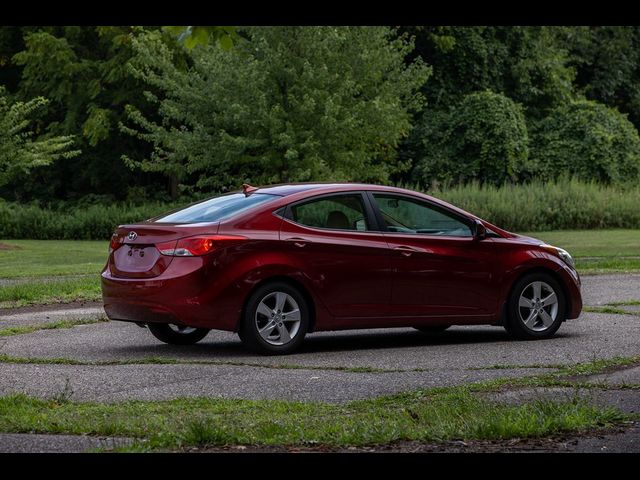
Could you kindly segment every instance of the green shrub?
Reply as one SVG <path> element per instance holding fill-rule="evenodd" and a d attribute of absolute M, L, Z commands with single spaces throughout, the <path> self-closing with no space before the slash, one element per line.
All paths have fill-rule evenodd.
<path fill-rule="evenodd" d="M 640 228 L 640 187 L 635 185 L 611 186 L 571 179 L 562 179 L 551 182 L 534 181 L 524 185 L 506 185 L 501 187 L 471 183 L 465 186 L 429 188 L 413 185 L 406 187 L 427 193 L 456 205 L 501 227 L 513 231 L 539 231 L 561 229 L 633 228 Z M 138 205 L 113 203 L 108 205 L 75 205 L 63 203 L 47 208 L 26 204 L 0 202 L 0 239 L 97 239 L 108 240 L 116 225 L 138 222 L 186 204 L 173 204 L 153 203 Z"/>
<path fill-rule="evenodd" d="M 151 203 L 139 206 L 127 204 L 95 205 L 84 206 L 60 203 L 53 208 L 42 208 L 36 205 L 0 202 L 0 238 L 29 239 L 109 239 L 117 225 L 138 222 L 152 217 L 177 207 L 175 204 Z"/>
<path fill-rule="evenodd" d="M 499 187 L 476 183 L 449 188 L 428 190 L 426 193 L 442 199 L 468 211 L 502 228 L 512 231 L 540 231 L 565 229 L 640 228 L 640 188 L 636 185 L 614 187 L 591 182 L 585 182 L 574 179 L 561 179 L 551 182 L 536 181 L 523 185 L 506 185 Z"/>
<path fill-rule="evenodd" d="M 533 129 L 531 148 L 531 175 L 543 179 L 552 179 L 561 174 L 567 174 L 583 180 L 592 180 L 610 183 L 638 179 L 640 175 L 640 136 L 632 123 L 622 114 L 616 110 L 592 101 L 581 100 L 562 105 L 556 109 Z"/>
<path fill-rule="evenodd" d="M 421 147 L 416 150 L 424 152 L 424 156 L 418 159 L 414 173 L 414 180 L 428 184 L 437 181 L 452 181 L 456 183 L 464 183 L 475 180 L 498 185 L 510 180 L 514 180 L 528 159 L 528 137 L 526 124 L 521 107 L 506 96 L 488 91 L 468 94 L 459 105 L 453 107 L 450 112 L 426 111 L 416 133 L 420 137 Z"/>

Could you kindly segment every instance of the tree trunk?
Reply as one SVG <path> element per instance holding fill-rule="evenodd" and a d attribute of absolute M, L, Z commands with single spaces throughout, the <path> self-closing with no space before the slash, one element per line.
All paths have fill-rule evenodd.
<path fill-rule="evenodd" d="M 175 201 L 178 197 L 178 183 L 179 179 L 177 174 L 170 174 L 169 179 L 169 188 L 171 200 Z"/>

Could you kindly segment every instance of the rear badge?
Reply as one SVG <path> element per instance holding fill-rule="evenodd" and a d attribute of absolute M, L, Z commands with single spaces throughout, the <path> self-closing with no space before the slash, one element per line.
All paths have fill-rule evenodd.
<path fill-rule="evenodd" d="M 128 235 L 128 240 L 132 241 L 136 239 L 137 237 L 137 233 L 133 231 L 131 231 Z"/>

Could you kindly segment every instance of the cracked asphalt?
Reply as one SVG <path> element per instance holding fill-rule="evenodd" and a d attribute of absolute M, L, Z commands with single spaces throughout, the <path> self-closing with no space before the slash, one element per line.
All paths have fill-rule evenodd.
<path fill-rule="evenodd" d="M 213 331 L 197 345 L 179 347 L 162 344 L 145 329 L 129 323 L 105 322 L 64 329 L 42 330 L 27 334 L 0 337 L 0 395 L 20 392 L 49 399 L 66 389 L 72 400 L 119 401 L 129 399 L 153 400 L 203 396 L 208 397 L 338 402 L 367 398 L 418 388 L 455 385 L 503 377 L 518 377 L 542 374 L 555 366 L 640 354 L 640 312 L 629 306 L 630 316 L 584 312 L 579 319 L 564 322 L 556 336 L 548 340 L 523 342 L 510 339 L 502 328 L 485 326 L 455 327 L 441 334 L 426 334 L 407 328 L 315 333 L 308 336 L 301 351 L 289 356 L 267 357 L 247 353 L 235 334 Z M 615 302 L 640 299 L 640 275 L 605 275 L 583 277 L 584 304 L 595 306 Z M 37 325 L 65 319 L 100 318 L 104 313 L 98 305 L 71 309 L 58 306 L 46 311 L 26 309 L 0 312 L 0 329 L 21 325 Z M 86 363 L 81 365 L 42 363 L 11 363 L 8 358 L 42 360 L 63 359 Z M 135 364 L 152 358 L 179 361 L 179 364 Z M 132 363 L 121 365 L 93 365 L 89 363 L 114 361 Z M 8 437 L 0 435 L 0 452 L 9 443 Z"/>

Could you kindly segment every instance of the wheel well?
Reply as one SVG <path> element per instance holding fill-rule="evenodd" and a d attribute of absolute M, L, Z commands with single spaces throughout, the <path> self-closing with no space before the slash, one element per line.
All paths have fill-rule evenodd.
<path fill-rule="evenodd" d="M 564 281 L 555 271 L 544 267 L 534 267 L 523 272 L 514 279 L 511 284 L 508 292 L 502 303 L 500 321 L 500 325 L 504 325 L 507 311 L 507 304 L 510 297 L 516 284 L 524 277 L 531 274 L 540 273 L 548 274 L 556 280 L 562 289 L 562 292 L 566 303 L 565 308 L 569 308 L 569 293 Z"/>
<path fill-rule="evenodd" d="M 257 289 L 268 283 L 275 282 L 281 282 L 286 283 L 300 291 L 308 305 L 310 315 L 308 332 L 310 333 L 314 331 L 316 318 L 316 310 L 315 303 L 305 286 L 298 281 L 290 277 L 282 275 L 265 278 L 257 283 L 248 293 L 244 301 L 240 318 L 236 330 L 237 332 L 244 317 L 247 304 L 249 299 L 256 289 Z"/>

